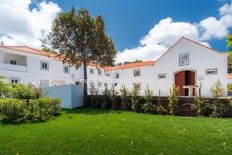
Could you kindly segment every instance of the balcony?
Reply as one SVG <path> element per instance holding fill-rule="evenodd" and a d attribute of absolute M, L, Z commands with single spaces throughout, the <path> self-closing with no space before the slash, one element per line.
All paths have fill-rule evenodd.
<path fill-rule="evenodd" d="M 27 57 L 25 56 L 13 54 L 5 54 L 3 58 L 3 63 L 1 65 L 2 67 L 1 68 L 5 70 L 18 71 L 23 72 L 27 72 Z"/>
<path fill-rule="evenodd" d="M 3 63 L 2 65 L 2 69 L 6 70 L 17 71 L 23 72 L 27 72 L 27 66 L 15 65 Z"/>

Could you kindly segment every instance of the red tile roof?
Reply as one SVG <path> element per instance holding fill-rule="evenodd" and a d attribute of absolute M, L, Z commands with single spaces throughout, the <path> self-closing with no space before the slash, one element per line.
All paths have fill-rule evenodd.
<path fill-rule="evenodd" d="M 133 68 L 141 67 L 150 66 L 154 64 L 156 62 L 154 61 L 142 61 L 144 62 L 140 62 L 125 64 L 113 67 L 109 66 L 105 67 L 104 69 L 107 71 L 115 70 L 119 70 Z"/>
<path fill-rule="evenodd" d="M 62 59 L 59 59 L 58 54 L 54 53 L 47 52 L 33 48 L 26 46 L 0 46 L 0 47 L 12 50 L 16 50 L 20 52 L 23 52 L 31 54 L 40 55 L 42 56 L 54 58 L 54 59 L 59 61 Z"/>
<path fill-rule="evenodd" d="M 228 73 L 227 75 L 227 79 L 232 80 L 232 73 Z"/>

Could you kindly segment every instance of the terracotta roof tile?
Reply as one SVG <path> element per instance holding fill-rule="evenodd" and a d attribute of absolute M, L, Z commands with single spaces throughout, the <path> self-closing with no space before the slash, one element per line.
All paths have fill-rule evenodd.
<path fill-rule="evenodd" d="M 50 57 L 58 61 L 61 61 L 60 56 L 59 58 L 58 54 L 54 53 L 51 53 L 40 50 L 26 46 L 0 46 L 0 47 L 12 50 L 16 50 L 22 52 L 33 54 L 39 55 L 43 56 Z"/>
<path fill-rule="evenodd" d="M 108 66 L 104 68 L 106 71 L 115 70 L 119 70 L 133 68 L 141 67 L 150 66 L 154 64 L 156 62 L 154 61 L 142 61 L 144 62 L 140 62 L 125 64 L 113 67 L 109 66 Z"/>
<path fill-rule="evenodd" d="M 232 80 L 232 73 L 228 73 L 227 75 L 227 79 Z"/>

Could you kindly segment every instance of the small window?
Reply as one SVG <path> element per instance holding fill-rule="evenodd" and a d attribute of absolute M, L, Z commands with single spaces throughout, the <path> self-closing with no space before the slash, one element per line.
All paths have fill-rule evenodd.
<path fill-rule="evenodd" d="M 214 68 L 210 69 L 206 69 L 206 75 L 210 75 L 217 74 L 217 68 Z"/>
<path fill-rule="evenodd" d="M 64 73 L 70 73 L 70 67 L 68 66 L 64 66 Z"/>
<path fill-rule="evenodd" d="M 119 73 L 116 73 L 115 76 L 116 79 L 119 78 Z"/>
<path fill-rule="evenodd" d="M 102 75 L 102 73 L 101 69 L 98 69 L 98 75 Z"/>
<path fill-rule="evenodd" d="M 40 87 L 42 88 L 49 87 L 49 81 L 47 80 L 41 80 L 40 83 Z"/>
<path fill-rule="evenodd" d="M 158 74 L 158 79 L 162 79 L 166 78 L 166 75 L 168 74 L 164 73 L 162 74 Z"/>
<path fill-rule="evenodd" d="M 140 69 L 136 69 L 135 68 L 134 73 L 135 78 L 136 76 L 140 76 Z"/>
<path fill-rule="evenodd" d="M 136 90 L 141 89 L 141 85 L 138 83 L 134 83 L 133 85 L 134 89 L 138 89 Z"/>
<path fill-rule="evenodd" d="M 16 60 L 10 60 L 10 64 L 14 65 L 18 64 L 16 62 Z"/>
<path fill-rule="evenodd" d="M 90 74 L 94 74 L 94 70 L 92 69 L 89 70 Z"/>
<path fill-rule="evenodd" d="M 49 63 L 44 61 L 41 61 L 41 70 L 49 70 Z"/>
<path fill-rule="evenodd" d="M 20 81 L 20 79 L 15 77 L 10 77 L 9 80 L 10 83 L 15 84 L 19 83 Z"/>
<path fill-rule="evenodd" d="M 110 73 L 106 73 L 105 71 L 105 76 L 110 76 Z"/>
<path fill-rule="evenodd" d="M 95 86 L 93 82 L 91 82 L 90 85 L 91 88 L 94 88 Z"/>
<path fill-rule="evenodd" d="M 102 83 L 100 82 L 98 82 L 98 87 L 102 87 Z"/>

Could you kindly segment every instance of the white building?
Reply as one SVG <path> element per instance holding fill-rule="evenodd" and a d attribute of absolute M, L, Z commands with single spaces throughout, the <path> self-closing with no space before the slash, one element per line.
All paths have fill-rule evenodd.
<path fill-rule="evenodd" d="M 76 69 L 76 67 L 67 64 L 63 64 L 61 60 L 58 59 L 55 54 L 48 53 L 46 52 L 25 46 L 0 46 L 0 74 L 6 77 L 6 81 L 13 83 L 21 83 L 30 84 L 34 85 L 38 87 L 44 87 L 64 85 L 71 84 L 81 84 L 83 77 L 83 67 Z M 94 78 L 96 79 L 101 78 L 104 73 L 104 69 L 98 69 L 102 71 L 102 75 L 99 74 L 91 74 L 90 71 L 96 72 L 96 67 L 88 66 L 88 74 L 89 78 Z"/>
<path fill-rule="evenodd" d="M 167 96 L 171 87 L 175 84 L 175 85 L 179 86 L 181 96 L 192 96 L 197 95 L 199 87 L 201 86 L 201 95 L 208 97 L 210 96 L 210 89 L 217 80 L 221 81 L 222 85 L 226 93 L 227 87 L 227 54 L 220 53 L 212 49 L 189 39 L 182 37 L 156 61 L 148 61 L 122 65 L 114 67 L 105 67 L 104 69 L 93 66 L 88 66 L 88 77 L 89 81 L 88 86 L 92 85 L 98 88 L 99 92 L 103 91 L 106 87 L 109 88 L 114 84 L 117 91 L 124 85 L 130 90 L 134 87 L 141 87 L 141 96 L 148 85 L 153 90 L 155 95 Z M 6 77 L 8 81 L 13 83 L 17 82 L 24 83 L 28 83 L 42 87 L 69 84 L 81 84 L 83 77 L 83 68 L 76 69 L 76 68 L 63 63 L 56 58 L 54 54 L 49 54 L 45 52 L 24 46 L 0 46 L 0 74 L 2 74 Z"/>
<path fill-rule="evenodd" d="M 210 89 L 215 83 L 218 80 L 220 80 L 225 91 L 225 95 L 227 95 L 227 54 L 218 52 L 211 48 L 207 47 L 189 39 L 183 37 L 179 40 L 170 48 L 159 58 L 154 62 L 150 61 L 124 65 L 110 68 L 106 71 L 112 73 L 121 80 L 129 79 L 136 82 L 132 83 L 128 83 L 126 86 L 130 89 L 134 86 L 141 87 L 141 94 L 143 94 L 146 87 L 149 86 L 154 92 L 155 97 L 160 94 L 162 96 L 168 96 L 170 89 L 174 84 L 179 87 L 181 96 L 193 96 L 197 95 L 201 86 L 201 95 L 207 97 L 211 97 Z M 118 89 L 125 83 L 119 83 L 116 88 Z"/>

